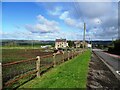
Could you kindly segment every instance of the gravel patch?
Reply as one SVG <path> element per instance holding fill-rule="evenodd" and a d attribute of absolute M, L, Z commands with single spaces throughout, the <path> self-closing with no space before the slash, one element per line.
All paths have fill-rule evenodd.
<path fill-rule="evenodd" d="M 91 60 L 89 64 L 89 70 L 87 80 L 87 89 L 100 88 L 109 89 L 112 88 L 110 89 L 120 88 L 120 82 L 108 68 L 98 57 L 93 54 L 92 55 Z"/>

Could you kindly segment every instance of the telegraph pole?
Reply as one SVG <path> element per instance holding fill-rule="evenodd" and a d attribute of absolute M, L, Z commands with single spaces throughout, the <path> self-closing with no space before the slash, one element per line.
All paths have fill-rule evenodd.
<path fill-rule="evenodd" d="M 83 40 L 83 50 L 85 47 L 85 35 L 86 27 L 86 23 L 84 23 L 84 29 Z"/>

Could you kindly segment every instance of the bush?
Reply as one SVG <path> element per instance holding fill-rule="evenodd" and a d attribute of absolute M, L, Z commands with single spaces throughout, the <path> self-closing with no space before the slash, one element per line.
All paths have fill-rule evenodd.
<path fill-rule="evenodd" d="M 113 46 L 109 46 L 108 49 L 109 52 L 113 52 L 114 51 L 114 47 Z"/>

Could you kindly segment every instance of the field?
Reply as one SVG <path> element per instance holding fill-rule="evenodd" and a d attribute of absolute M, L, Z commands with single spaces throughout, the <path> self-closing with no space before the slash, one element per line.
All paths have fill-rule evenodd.
<path fill-rule="evenodd" d="M 46 73 L 42 76 L 38 78 L 36 78 L 27 83 L 20 87 L 21 88 L 86 88 L 87 75 L 88 71 L 88 66 L 90 59 L 90 55 L 91 57 L 90 51 L 88 51 L 84 52 L 83 54 L 81 54 L 75 58 L 58 66 L 55 68 L 54 68 L 48 72 Z"/>
<path fill-rule="evenodd" d="M 21 61 L 30 59 L 35 58 L 38 56 L 43 56 L 53 54 L 53 52 L 45 52 L 44 50 L 38 49 L 2 49 L 2 63 L 5 64 L 12 62 Z M 22 63 L 12 65 L 8 66 L 3 66 L 3 83 L 4 83 L 8 81 L 15 78 L 17 76 L 19 76 L 33 70 L 35 70 L 36 66 L 36 60 L 31 60 L 33 61 L 30 61 Z M 32 78 L 33 76 L 30 77 L 30 76 L 27 78 L 28 80 Z M 27 79 L 23 79 L 22 82 L 20 81 L 21 83 L 25 81 Z M 49 61 L 50 63 L 50 59 L 49 57 Z M 47 59 L 46 62 L 48 62 Z"/>
<path fill-rule="evenodd" d="M 24 83 L 30 80 L 35 77 L 36 77 L 36 64 L 37 66 L 36 62 L 37 58 L 35 57 L 39 56 L 41 57 L 40 62 L 40 67 L 39 65 L 40 69 L 39 68 L 40 72 L 39 72 L 40 74 L 46 72 L 49 68 L 54 67 L 54 59 L 57 66 L 58 65 L 62 63 L 64 59 L 65 60 L 68 60 L 68 57 L 71 58 L 75 57 L 78 53 L 81 53 L 79 52 L 83 50 L 74 50 L 74 52 L 70 51 L 68 52 L 64 52 L 64 54 L 56 54 L 54 58 L 53 53 L 53 51 L 52 50 L 38 49 L 2 49 L 2 58 L 3 62 L 2 60 L 3 65 L 2 70 L 3 68 L 3 86 L 6 87 L 12 88 L 16 88 L 20 86 Z M 21 79 L 17 79 L 20 78 L 24 76 L 27 75 L 27 77 Z M 29 74 L 29 73 L 33 73 L 34 74 Z"/>
<path fill-rule="evenodd" d="M 51 54 L 54 52 L 43 52 L 43 50 L 39 49 L 2 49 L 2 63 L 6 63 L 15 61 L 24 60 L 32 58 L 36 58 L 38 56 L 42 56 Z"/>

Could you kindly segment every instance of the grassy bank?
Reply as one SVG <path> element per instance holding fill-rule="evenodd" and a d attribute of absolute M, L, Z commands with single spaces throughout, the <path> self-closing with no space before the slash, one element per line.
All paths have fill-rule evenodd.
<path fill-rule="evenodd" d="M 46 73 L 42 76 L 38 78 L 36 78 L 27 83 L 20 87 L 21 88 L 86 88 L 87 75 L 88 71 L 88 66 L 90 59 L 90 55 L 91 57 L 90 51 L 87 51 L 82 54 L 78 56 L 72 60 L 66 62 L 58 66 L 57 66 L 49 71 L 49 72 Z"/>

